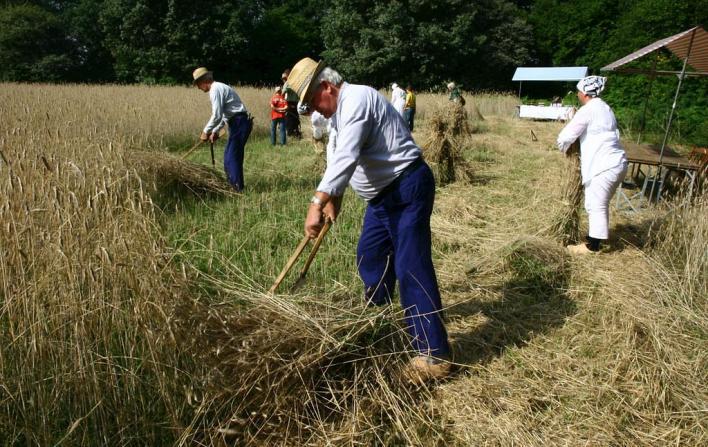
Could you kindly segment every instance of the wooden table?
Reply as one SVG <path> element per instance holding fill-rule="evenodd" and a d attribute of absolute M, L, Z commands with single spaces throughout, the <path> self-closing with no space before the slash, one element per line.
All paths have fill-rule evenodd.
<path fill-rule="evenodd" d="M 643 165 L 657 166 L 661 165 L 671 169 L 695 171 L 699 168 L 698 164 L 679 154 L 667 146 L 664 149 L 664 153 L 660 161 L 660 154 L 661 144 L 639 144 L 628 142 L 622 142 L 629 163 L 633 163 Z"/>
<path fill-rule="evenodd" d="M 631 209 L 636 210 L 630 201 L 634 198 L 639 196 L 639 205 L 646 192 L 648 184 L 652 181 L 652 193 L 654 184 L 658 183 L 657 201 L 661 199 L 662 184 L 670 170 L 682 172 L 690 179 L 690 183 L 688 196 L 691 196 L 699 164 L 679 154 L 668 146 L 664 148 L 663 157 L 660 152 L 661 144 L 639 144 L 631 142 L 622 142 L 628 162 L 632 167 L 632 176 L 636 177 L 641 173 L 644 177 L 641 191 L 631 197 L 627 197 L 622 191 L 620 185 L 616 206 L 619 207 L 621 197 Z M 654 172 L 650 175 L 652 168 Z M 642 171 L 643 166 L 646 172 Z"/>

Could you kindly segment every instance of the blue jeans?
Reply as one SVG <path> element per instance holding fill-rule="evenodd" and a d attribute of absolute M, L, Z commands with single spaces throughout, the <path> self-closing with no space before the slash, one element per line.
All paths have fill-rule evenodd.
<path fill-rule="evenodd" d="M 229 182 L 235 190 L 242 191 L 244 187 L 243 165 L 244 159 L 245 145 L 250 135 L 251 129 L 250 121 L 246 115 L 241 115 L 233 117 L 229 121 L 229 134 L 224 153 L 224 169 Z"/>
<path fill-rule="evenodd" d="M 433 175 L 428 165 L 423 163 L 411 172 L 392 189 L 370 201 L 365 213 L 363 227 L 357 250 L 357 260 L 360 276 L 364 282 L 366 298 L 370 304 L 383 305 L 391 302 L 396 280 L 399 282 L 401 304 L 405 311 L 407 329 L 412 338 L 413 347 L 422 354 L 445 358 L 451 354 L 442 317 L 442 308 L 438 285 L 432 260 L 430 218 L 434 202 L 435 188 Z"/>
<path fill-rule="evenodd" d="M 271 145 L 276 145 L 276 130 L 279 124 L 280 132 L 280 144 L 285 146 L 286 142 L 286 128 L 285 117 L 281 118 L 271 119 L 271 131 L 270 133 Z"/>
<path fill-rule="evenodd" d="M 408 125 L 410 131 L 412 132 L 414 127 L 415 108 L 405 108 L 403 112 L 403 116 L 405 121 Z"/>

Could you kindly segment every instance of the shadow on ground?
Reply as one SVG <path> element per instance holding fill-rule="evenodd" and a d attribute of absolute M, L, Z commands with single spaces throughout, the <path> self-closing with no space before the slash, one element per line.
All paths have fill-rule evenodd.
<path fill-rule="evenodd" d="M 469 331 L 465 328 L 450 333 L 455 354 L 455 362 L 461 364 L 485 364 L 504 353 L 509 348 L 525 346 L 534 336 L 548 332 L 563 325 L 567 318 L 577 313 L 576 303 L 568 296 L 569 267 L 564 255 L 556 251 L 545 252 L 532 244 L 525 244 L 512 249 L 503 262 L 502 282 L 483 288 L 488 293 L 478 294 L 479 298 L 454 305 L 445 312 L 449 320 L 469 321 Z M 476 280 L 473 275 L 468 278 L 470 292 Z"/>
<path fill-rule="evenodd" d="M 654 216 L 633 222 L 620 223 L 612 227 L 610 231 L 610 237 L 607 244 L 609 252 L 618 251 L 633 247 L 641 249 L 649 246 L 652 240 L 651 236 L 652 232 L 659 231 L 665 219 Z"/>

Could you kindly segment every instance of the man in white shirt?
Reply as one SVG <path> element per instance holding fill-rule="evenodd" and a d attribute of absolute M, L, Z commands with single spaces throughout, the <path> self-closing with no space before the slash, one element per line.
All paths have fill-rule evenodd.
<path fill-rule="evenodd" d="M 431 170 L 421 157 L 421 150 L 414 141 L 403 118 L 384 97 L 371 87 L 345 83 L 337 72 L 306 57 L 293 67 L 288 81 L 301 99 L 301 110 L 315 110 L 331 120 L 331 126 L 336 135 L 328 146 L 326 171 L 312 198 L 305 222 L 305 233 L 313 239 L 320 233 L 325 217 L 334 221 L 337 217 L 347 184 L 368 203 L 357 251 L 357 263 L 365 288 L 365 296 L 370 304 L 381 305 L 390 303 L 397 279 L 413 348 L 419 353 L 410 362 L 407 372 L 409 378 L 416 382 L 445 377 L 450 371 L 450 349 L 442 316 L 442 307 L 431 254 L 430 216 L 432 211 L 435 191 L 434 179 Z"/>
<path fill-rule="evenodd" d="M 242 192 L 244 188 L 243 166 L 245 145 L 252 129 L 252 122 L 249 118 L 247 110 L 234 90 L 230 86 L 214 80 L 212 72 L 201 66 L 193 72 L 194 85 L 201 90 L 209 93 L 212 109 L 212 113 L 200 137 L 204 141 L 209 141 L 213 144 L 219 137 L 219 132 L 224 126 L 229 125 L 229 134 L 224 153 L 224 168 L 228 181 L 237 192 Z"/>
<path fill-rule="evenodd" d="M 395 109 L 403 116 L 404 112 L 404 108 L 406 101 L 406 93 L 398 84 L 394 82 L 391 86 L 392 90 L 391 97 L 391 102 Z"/>
<path fill-rule="evenodd" d="M 318 154 L 322 154 L 324 151 L 327 138 L 330 132 L 330 120 L 326 118 L 317 111 L 312 111 L 310 119 L 311 119 L 312 135 L 315 150 Z"/>
<path fill-rule="evenodd" d="M 616 119 L 611 109 L 599 96 L 604 89 L 606 77 L 590 76 L 579 81 L 577 85 L 577 95 L 582 106 L 560 133 L 557 139 L 557 145 L 564 153 L 574 141 L 580 139 L 581 163 L 581 173 L 585 196 L 585 208 L 588 214 L 589 227 L 588 242 L 568 247 L 569 253 L 576 255 L 598 252 L 602 240 L 608 239 L 609 215 L 609 203 L 617 188 L 624 178 L 627 171 L 627 160 L 620 142 Z"/>

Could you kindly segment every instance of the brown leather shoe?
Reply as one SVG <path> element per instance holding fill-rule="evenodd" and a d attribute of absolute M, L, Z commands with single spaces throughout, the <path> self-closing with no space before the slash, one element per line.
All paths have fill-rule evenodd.
<path fill-rule="evenodd" d="M 597 253 L 590 250 L 585 243 L 579 243 L 581 244 L 573 245 L 568 245 L 566 248 L 569 254 L 572 255 L 576 256 Z"/>
<path fill-rule="evenodd" d="M 409 364 L 404 372 L 404 376 L 406 380 L 413 384 L 419 385 L 431 381 L 443 379 L 449 375 L 451 371 L 451 364 L 447 361 L 424 355 L 418 355 L 410 360 Z"/>

